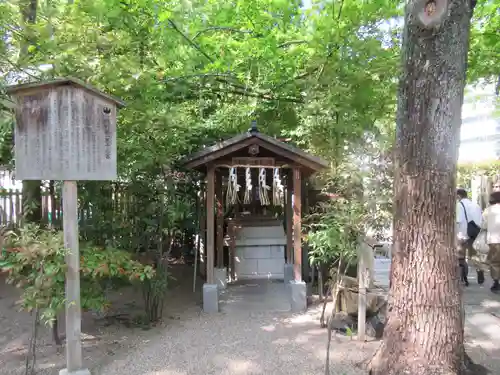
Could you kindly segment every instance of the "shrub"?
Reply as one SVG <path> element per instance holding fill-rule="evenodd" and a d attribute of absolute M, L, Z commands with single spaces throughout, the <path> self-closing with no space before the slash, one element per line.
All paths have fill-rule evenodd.
<path fill-rule="evenodd" d="M 58 313 L 64 308 L 65 298 L 65 272 L 66 268 L 65 257 L 68 251 L 64 246 L 63 233 L 58 231 L 42 229 L 32 223 L 16 231 L 10 231 L 4 234 L 2 253 L 0 257 L 0 269 L 7 273 L 7 282 L 23 289 L 19 303 L 24 310 L 30 311 L 38 309 L 42 320 L 50 324 L 56 319 Z M 104 311 L 109 305 L 105 295 L 104 281 L 142 282 L 153 277 L 155 269 L 133 260 L 128 252 L 111 248 L 102 248 L 90 245 L 83 245 L 80 250 L 81 284 L 81 303 L 83 309 L 92 309 L 98 311 Z"/>

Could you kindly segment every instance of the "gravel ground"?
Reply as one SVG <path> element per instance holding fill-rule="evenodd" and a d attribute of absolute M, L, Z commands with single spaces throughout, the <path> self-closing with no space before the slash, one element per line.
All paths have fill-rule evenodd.
<path fill-rule="evenodd" d="M 126 327 L 116 321 L 109 322 L 86 315 L 83 322 L 85 363 L 91 370 L 93 375 L 242 375 L 258 374 L 275 375 L 287 374 L 302 375 L 322 375 L 324 371 L 326 331 L 320 328 L 318 322 L 321 307 L 310 308 L 306 314 L 293 314 L 284 312 L 287 302 L 282 283 L 261 285 L 257 283 L 232 287 L 222 296 L 221 313 L 210 315 L 200 312 L 200 292 L 192 294 L 192 271 L 187 268 L 176 276 L 180 282 L 171 292 L 170 301 L 176 301 L 167 305 L 165 323 L 149 330 Z M 492 374 L 499 373 L 500 353 L 500 321 L 499 317 L 500 297 L 490 295 L 488 288 L 472 284 L 465 294 L 467 327 L 466 332 L 467 349 L 474 361 L 489 368 Z M 24 363 L 28 341 L 31 335 L 32 319 L 29 314 L 19 313 L 13 304 L 17 297 L 10 288 L 3 285 L 0 289 L 0 375 L 24 375 Z M 366 375 L 366 371 L 358 365 L 370 358 L 378 346 L 377 342 L 360 343 L 338 334 L 333 340 L 331 354 L 331 373 L 337 375 Z M 64 365 L 64 352 L 59 352 L 51 342 L 48 330 L 42 329 L 38 346 L 37 375 L 56 375 Z M 141 311 L 140 306 L 130 307 L 141 298 L 126 292 L 118 297 L 117 304 L 127 311 Z"/>
<path fill-rule="evenodd" d="M 221 313 L 213 315 L 200 313 L 178 325 L 168 327 L 156 338 L 143 344 L 135 350 L 105 366 L 94 370 L 95 375 L 205 375 L 215 374 L 230 375 L 270 374 L 319 375 L 324 374 L 326 331 L 318 327 L 320 307 L 310 308 L 306 314 L 294 314 L 283 312 L 287 302 L 282 284 L 277 283 L 261 285 L 255 283 L 231 288 L 222 296 Z M 488 369 L 493 374 L 498 373 L 500 342 L 500 320 L 493 314 L 499 309 L 499 298 L 490 294 L 488 288 L 472 285 L 465 293 L 467 315 L 466 340 L 467 351 L 476 364 L 484 366 L 478 374 L 486 374 Z M 366 371 L 360 365 L 372 356 L 380 343 L 371 341 L 363 344 L 341 335 L 336 335 L 333 340 L 331 354 L 331 373 L 337 375 L 366 375 Z"/>
<path fill-rule="evenodd" d="M 253 374 L 288 375 L 292 373 L 296 375 L 324 374 L 326 331 L 319 328 L 316 308 L 307 314 L 294 316 L 285 313 L 232 311 L 228 314 L 223 313 L 212 315 L 201 314 L 196 318 L 176 326 L 165 329 L 160 336 L 146 343 L 141 347 L 103 367 L 92 372 L 96 375 L 116 375 L 120 374 L 139 375 L 248 375 Z M 355 365 L 369 357 L 377 347 L 377 343 L 360 344 L 346 337 L 336 336 L 332 345 L 331 359 L 332 373 L 339 375 L 364 375 L 367 373 Z"/>
<path fill-rule="evenodd" d="M 132 352 L 146 342 L 155 338 L 166 330 L 179 325 L 182 320 L 188 320 L 193 316 L 198 316 L 200 308 L 197 304 L 199 293 L 193 294 L 192 289 L 192 267 L 180 265 L 172 268 L 174 275 L 178 281 L 174 282 L 166 300 L 176 303 L 167 303 L 164 313 L 164 322 L 160 325 L 147 330 L 134 324 L 130 319 L 144 313 L 141 291 L 134 288 L 126 288 L 111 294 L 112 308 L 107 317 L 98 316 L 92 313 L 88 312 L 82 314 L 82 342 L 85 365 L 92 369 L 106 364 L 121 356 Z M 25 375 L 25 362 L 33 329 L 33 317 L 28 313 L 19 310 L 15 303 L 19 298 L 19 290 L 10 285 L 4 284 L 4 278 L 0 276 L 0 375 Z M 36 348 L 36 375 L 57 375 L 60 369 L 65 367 L 65 357 L 64 348 L 59 348 L 54 345 L 49 328 L 42 325 L 38 329 Z M 60 332 L 64 332 L 64 319 L 60 319 Z"/>

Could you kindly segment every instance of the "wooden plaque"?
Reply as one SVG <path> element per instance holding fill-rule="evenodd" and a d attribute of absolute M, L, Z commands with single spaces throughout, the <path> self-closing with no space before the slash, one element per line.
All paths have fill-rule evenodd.
<path fill-rule="evenodd" d="M 233 157 L 232 160 L 232 164 L 236 165 L 251 166 L 256 166 L 254 167 L 263 166 L 270 167 L 275 165 L 275 161 L 274 158 L 268 157 Z"/>
<path fill-rule="evenodd" d="M 37 91 L 28 92 L 16 97 L 17 104 L 15 134 L 15 177 L 19 180 L 113 180 L 117 178 L 116 134 L 116 104 L 109 100 L 77 86 L 65 85 Z"/>

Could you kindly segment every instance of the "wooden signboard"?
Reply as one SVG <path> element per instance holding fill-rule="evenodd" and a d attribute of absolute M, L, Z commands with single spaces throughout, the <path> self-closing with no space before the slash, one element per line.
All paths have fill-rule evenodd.
<path fill-rule="evenodd" d="M 113 180 L 117 178 L 116 147 L 116 104 L 77 85 L 52 86 L 47 90 L 26 91 L 16 97 L 17 105 L 20 110 L 16 111 L 15 144 L 15 160 L 16 180 Z"/>
<path fill-rule="evenodd" d="M 275 161 L 274 158 L 268 157 L 233 157 L 232 160 L 232 164 L 234 165 L 245 166 L 251 166 L 260 167 L 258 166 L 266 167 L 270 167 L 275 165 Z"/>
<path fill-rule="evenodd" d="M 77 180 L 113 180 L 117 178 L 116 157 L 116 107 L 123 103 L 78 80 L 67 78 L 8 87 L 7 92 L 12 95 L 15 102 L 16 121 L 15 132 L 15 162 L 16 180 L 64 180 L 62 192 L 64 244 L 69 251 L 66 255 L 65 315 L 66 325 L 66 368 L 59 374 L 73 374 L 90 375 L 89 371 L 83 367 L 81 334 L 80 271 L 77 184 Z"/>

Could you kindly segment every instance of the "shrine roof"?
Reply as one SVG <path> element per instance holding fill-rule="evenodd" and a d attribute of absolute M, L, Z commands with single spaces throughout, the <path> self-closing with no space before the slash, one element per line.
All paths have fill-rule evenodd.
<path fill-rule="evenodd" d="M 311 172 L 316 172 L 329 167 L 329 163 L 320 158 L 291 145 L 272 137 L 259 132 L 254 123 L 252 128 L 247 132 L 238 135 L 205 148 L 186 157 L 182 162 L 186 168 L 195 169 L 205 169 L 208 164 L 216 163 L 218 160 L 226 158 L 237 152 L 256 143 L 260 147 L 275 155 L 289 160 L 297 165 L 305 168 Z"/>
<path fill-rule="evenodd" d="M 111 95 L 105 93 L 93 86 L 73 77 L 65 77 L 63 78 L 57 78 L 50 80 L 27 83 L 8 86 L 5 91 L 10 95 L 18 95 L 27 92 L 44 90 L 59 86 L 73 86 L 81 88 L 95 95 L 113 103 L 118 107 L 124 107 L 125 103 L 121 100 Z"/>

